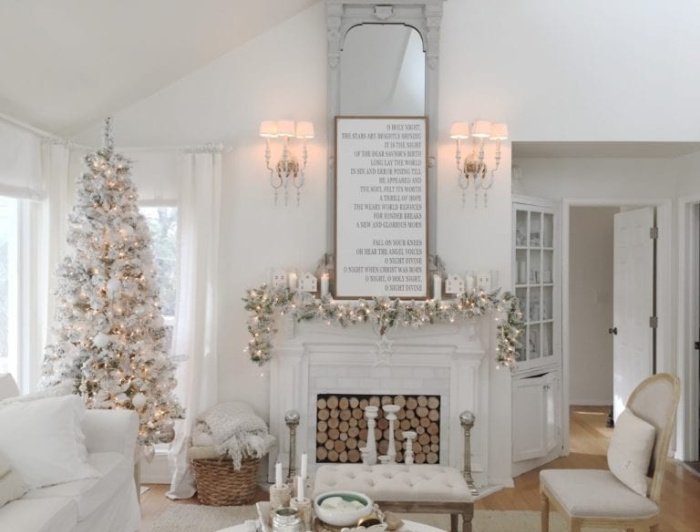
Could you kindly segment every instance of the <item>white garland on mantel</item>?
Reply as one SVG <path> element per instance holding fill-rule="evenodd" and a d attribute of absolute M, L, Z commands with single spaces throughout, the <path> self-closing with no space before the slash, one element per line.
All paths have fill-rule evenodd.
<path fill-rule="evenodd" d="M 253 362 L 263 366 L 272 357 L 272 337 L 277 331 L 275 323 L 278 314 L 292 313 L 297 321 L 312 320 L 322 320 L 329 324 L 336 323 L 344 327 L 367 322 L 373 324 L 382 340 L 391 327 L 399 326 L 416 328 L 439 322 L 454 322 L 494 314 L 497 322 L 497 365 L 513 369 L 516 365 L 517 357 L 516 349 L 520 346 L 519 338 L 523 330 L 523 319 L 518 300 L 512 293 L 506 292 L 501 295 L 499 290 L 489 292 L 479 289 L 459 294 L 454 299 L 409 301 L 397 299 L 379 298 L 349 302 L 339 302 L 328 296 L 318 298 L 311 294 L 283 288 L 272 288 L 264 284 L 257 288 L 247 290 L 247 297 L 243 298 L 245 309 L 251 313 L 248 323 L 248 329 L 251 335 L 247 350 Z"/>

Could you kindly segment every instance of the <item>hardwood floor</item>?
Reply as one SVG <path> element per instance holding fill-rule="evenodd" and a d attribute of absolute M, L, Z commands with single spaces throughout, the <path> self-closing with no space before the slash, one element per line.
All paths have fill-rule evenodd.
<path fill-rule="evenodd" d="M 558 459 L 541 468 L 525 473 L 515 479 L 515 487 L 504 489 L 479 501 L 475 505 L 477 509 L 502 510 L 526 510 L 539 511 L 539 470 L 546 468 L 606 468 L 606 452 L 612 429 L 605 427 L 608 409 L 603 407 L 580 407 L 572 406 L 570 415 L 571 447 L 569 455 Z M 663 487 L 661 532 L 685 532 L 700 531 L 700 477 L 675 461 L 669 460 Z M 196 503 L 195 499 L 184 501 L 170 501 L 165 496 L 168 487 L 162 485 L 153 485 L 142 497 L 142 531 L 148 532 L 157 516 L 171 505 Z M 267 495 L 261 490 L 259 496 L 262 500 Z"/>

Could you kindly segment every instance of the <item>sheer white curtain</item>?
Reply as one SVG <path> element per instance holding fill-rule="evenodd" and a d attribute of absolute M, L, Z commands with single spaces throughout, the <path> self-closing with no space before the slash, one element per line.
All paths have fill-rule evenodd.
<path fill-rule="evenodd" d="M 45 242 L 45 246 L 39 246 L 40 260 L 34 262 L 43 266 L 39 268 L 40 278 L 36 282 L 42 298 L 38 304 L 43 311 L 41 333 L 41 337 L 36 340 L 40 342 L 35 352 L 35 356 L 31 363 L 30 372 L 33 378 L 31 382 L 37 382 L 40 375 L 40 365 L 43 358 L 44 346 L 52 341 L 52 329 L 54 322 L 56 299 L 54 295 L 58 281 L 56 271 L 68 250 L 66 239 L 68 223 L 67 219 L 73 203 L 71 182 L 79 176 L 71 176 L 71 150 L 63 143 L 47 141 L 42 147 L 42 171 L 46 194 L 41 211 L 42 220 L 41 227 L 36 233 L 36 238 Z"/>
<path fill-rule="evenodd" d="M 194 482 L 187 459 L 187 451 L 195 417 L 218 401 L 216 336 L 217 332 L 217 276 L 222 165 L 221 149 L 212 149 L 205 152 L 183 154 L 179 209 L 179 279 L 173 349 L 174 355 L 182 360 L 177 373 L 182 392 L 181 398 L 186 409 L 186 418 L 176 424 L 176 438 L 170 452 L 171 465 L 174 471 L 168 498 L 188 498 L 195 494 Z"/>
<path fill-rule="evenodd" d="M 15 378 L 23 392 L 29 391 L 37 385 L 40 374 L 40 366 L 52 316 L 53 302 L 52 291 L 55 270 L 63 250 L 66 223 L 70 152 L 65 143 L 39 134 L 7 122 L 0 117 L 0 194 L 17 200 L 16 263 L 11 265 L 16 274 L 12 291 L 16 296 L 15 306 L 11 309 L 14 367 Z"/>

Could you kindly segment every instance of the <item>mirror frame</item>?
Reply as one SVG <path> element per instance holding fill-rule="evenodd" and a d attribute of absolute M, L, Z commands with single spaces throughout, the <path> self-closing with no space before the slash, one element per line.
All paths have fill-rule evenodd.
<path fill-rule="evenodd" d="M 335 117 L 340 114 L 340 70 L 341 54 L 347 34 L 353 27 L 364 24 L 397 24 L 409 26 L 418 31 L 422 39 L 425 56 L 425 115 L 428 119 L 427 144 L 428 256 L 434 256 L 436 239 L 437 171 L 436 165 L 438 132 L 437 127 L 439 83 L 439 53 L 440 31 L 444 0 L 399 0 L 380 2 L 372 0 L 325 0 L 328 50 L 328 95 L 327 128 L 329 141 L 335 142 Z M 329 144 L 328 157 L 327 203 L 328 209 L 327 251 L 335 249 L 335 147 Z"/>

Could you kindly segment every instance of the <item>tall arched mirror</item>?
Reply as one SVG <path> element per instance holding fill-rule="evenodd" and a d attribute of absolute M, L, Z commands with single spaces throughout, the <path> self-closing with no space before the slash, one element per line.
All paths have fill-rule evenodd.
<path fill-rule="evenodd" d="M 340 115 L 421 116 L 425 114 L 425 55 L 421 36 L 415 28 L 398 24 L 362 24 L 352 28 L 346 35 L 340 61 Z"/>
<path fill-rule="evenodd" d="M 325 0 L 327 13 L 328 65 L 328 100 L 327 127 L 329 134 L 328 186 L 328 221 L 327 248 L 330 252 L 335 248 L 337 201 L 335 182 L 336 177 L 335 140 L 336 117 L 425 117 L 426 185 L 427 250 L 429 255 L 435 255 L 436 229 L 436 178 L 437 126 L 440 25 L 444 0 L 401 0 L 378 2 L 367 0 Z"/>

